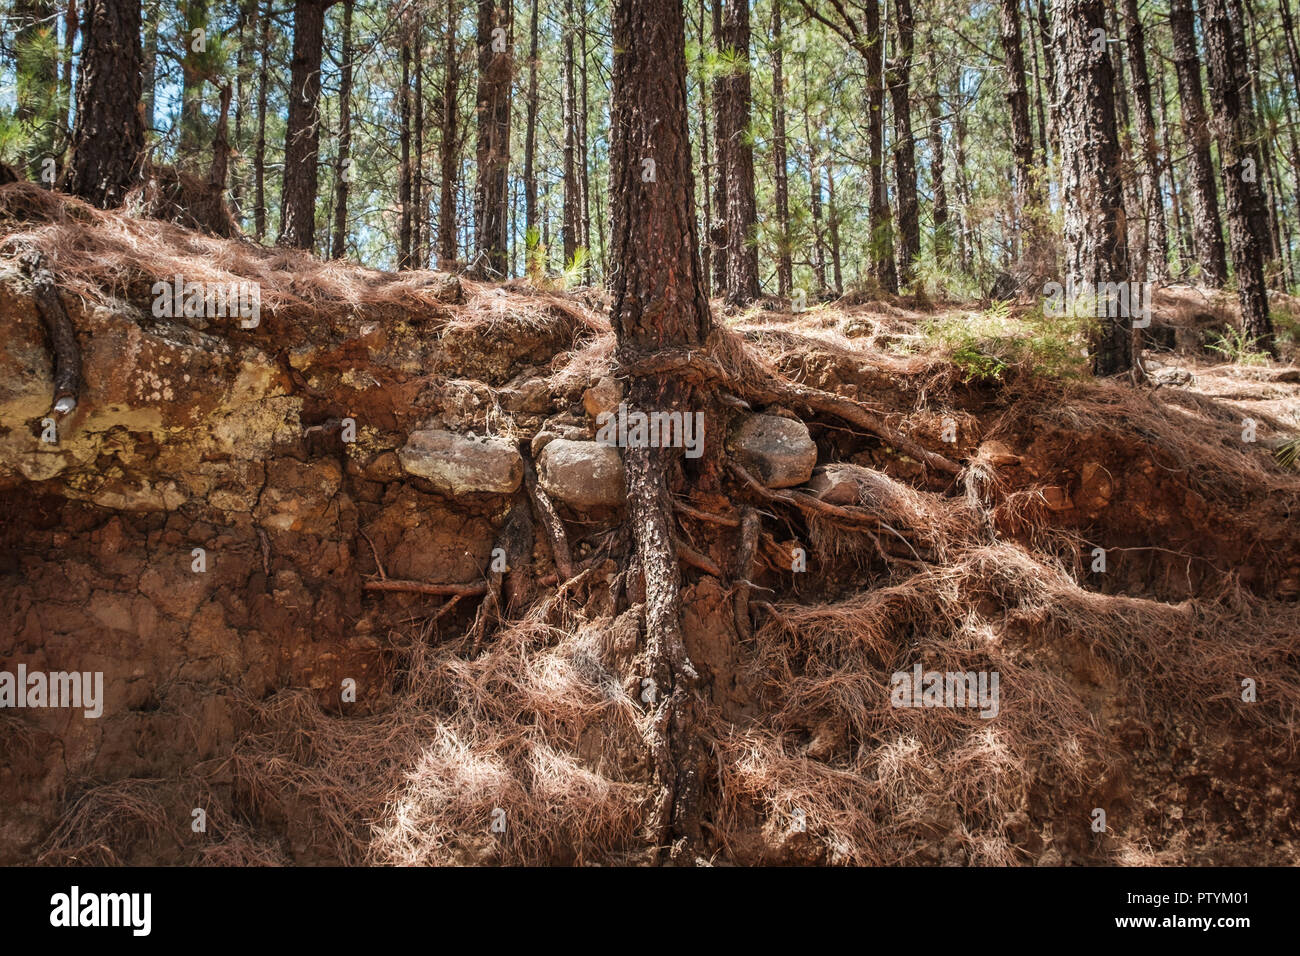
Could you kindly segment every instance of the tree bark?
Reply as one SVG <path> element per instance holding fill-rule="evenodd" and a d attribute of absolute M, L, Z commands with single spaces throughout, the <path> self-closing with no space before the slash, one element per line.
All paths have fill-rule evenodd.
<path fill-rule="evenodd" d="M 331 257 L 337 259 L 343 258 L 346 254 L 348 196 L 351 174 L 351 100 L 353 65 L 352 24 L 354 0 L 344 0 L 342 56 L 339 101 L 340 125 L 335 177 L 335 191 L 334 230 Z"/>
<path fill-rule="evenodd" d="M 68 167 L 67 190 L 103 209 L 119 205 L 128 189 L 139 180 L 144 147 L 143 115 L 141 109 L 141 20 L 139 3 L 120 0 L 86 0 L 82 25 L 82 48 L 76 93 L 76 117 L 72 137 L 72 156 Z"/>
<path fill-rule="evenodd" d="M 448 3 L 444 37 L 445 47 L 444 52 L 445 68 L 440 139 L 440 181 L 438 256 L 439 268 L 452 268 L 457 256 L 458 245 L 456 231 L 456 195 L 458 179 L 460 136 L 458 127 L 459 67 L 458 52 L 456 43 L 457 7 L 453 0 Z"/>
<path fill-rule="evenodd" d="M 277 244 L 293 248 L 312 249 L 315 239 L 315 209 L 318 190 L 319 111 L 325 9 L 335 0 L 296 0 L 294 11 L 294 32 L 285 151 L 280 230 Z"/>
<path fill-rule="evenodd" d="M 757 249 L 754 242 L 757 217 L 754 183 L 753 145 L 750 136 L 752 97 L 749 67 L 749 49 L 750 35 L 749 0 L 728 0 L 724 14 L 722 43 L 733 64 L 725 78 L 724 107 L 718 116 L 727 137 L 725 178 L 726 280 L 725 296 L 728 304 L 740 307 L 746 306 L 759 297 Z"/>
<path fill-rule="evenodd" d="M 255 236 L 260 243 L 265 237 L 267 228 L 265 188 L 266 122 L 268 103 L 268 59 L 270 51 L 271 0 L 266 0 L 261 12 L 259 67 L 257 99 L 257 133 L 254 155 L 254 174 L 255 206 L 254 210 Z"/>
<path fill-rule="evenodd" d="M 1054 8 L 1053 33 L 1057 70 L 1055 85 L 1061 108 L 1061 138 L 1067 279 L 1078 290 L 1095 294 L 1108 284 L 1130 282 L 1115 103 L 1115 84 L 1111 59 L 1107 50 L 1105 10 L 1102 0 L 1061 0 Z M 1120 315 L 1100 317 L 1092 342 L 1093 371 L 1099 376 L 1128 371 L 1132 364 L 1131 318 Z"/>
<path fill-rule="evenodd" d="M 910 0 L 894 0 L 896 26 L 894 54 L 889 63 L 888 78 L 894 124 L 893 154 L 898 211 L 897 269 L 899 285 L 908 285 L 912 280 L 915 261 L 920 252 L 919 208 L 916 181 L 915 147 L 911 121 L 910 94 L 910 77 L 913 54 L 914 20 Z"/>
<path fill-rule="evenodd" d="M 1226 253 L 1219 210 L 1216 176 L 1211 155 L 1211 137 L 1204 101 L 1192 0 L 1170 0 L 1170 23 L 1173 40 L 1173 56 L 1177 76 L 1184 134 L 1188 144 L 1189 181 L 1192 197 L 1193 245 L 1203 281 L 1213 288 L 1221 287 L 1227 280 Z"/>
<path fill-rule="evenodd" d="M 1267 215 L 1259 181 L 1262 169 L 1255 137 L 1249 83 L 1245 75 L 1245 49 L 1240 6 L 1237 0 L 1204 0 L 1201 10 L 1211 84 L 1211 101 L 1223 172 L 1229 240 L 1242 315 L 1242 329 L 1264 352 L 1275 353 L 1265 282 L 1264 258 L 1271 242 L 1267 230 Z"/>
<path fill-rule="evenodd" d="M 778 296 L 789 296 L 793 282 L 793 270 L 791 246 L 784 92 L 782 34 L 782 0 L 772 0 L 771 38 L 772 42 L 773 110 L 773 139 L 774 187 L 777 224 L 778 257 Z"/>
<path fill-rule="evenodd" d="M 930 174 L 933 196 L 933 255 L 936 264 L 942 269 L 952 253 L 952 239 L 949 224 L 949 213 L 945 180 L 945 156 L 942 125 L 942 93 L 940 76 L 936 66 L 934 46 L 932 42 L 927 45 L 927 61 L 933 86 L 927 102 L 929 114 Z"/>
<path fill-rule="evenodd" d="M 512 5 L 510 0 L 477 0 L 478 87 L 476 103 L 478 172 L 474 198 L 476 254 L 472 272 L 480 278 L 504 278 L 508 268 L 508 179 L 512 62 Z"/>
<path fill-rule="evenodd" d="M 1038 247 L 1033 223 L 1040 201 L 1037 165 L 1035 161 L 1024 60 L 1019 0 L 1000 0 L 1000 35 L 1006 78 L 1006 99 L 1010 116 L 1016 183 L 1016 218 L 1022 246 L 1028 251 L 1026 258 L 1032 259 Z"/>
<path fill-rule="evenodd" d="M 612 20 L 614 58 L 611 115 L 612 296 L 611 318 L 622 360 L 675 345 L 702 346 L 712 330 L 708 301 L 699 263 L 688 130 L 682 0 L 614 0 Z M 702 782 L 699 737 L 694 731 L 694 686 L 699 678 L 687 656 L 680 623 L 680 574 L 671 532 L 668 475 L 673 453 L 669 448 L 625 448 L 630 523 L 644 580 L 645 660 L 657 687 L 648 749 L 659 794 L 649 826 L 659 846 L 673 839 L 688 857 L 700 837 L 698 797 Z M 634 408 L 690 408 L 694 397 L 679 377 L 656 375 L 635 378 L 628 395 Z M 653 179 L 646 178 L 644 159 L 655 160 Z"/>
<path fill-rule="evenodd" d="M 530 20 L 529 74 L 526 110 L 524 173 L 525 205 L 525 236 L 531 235 L 536 227 L 537 213 L 537 183 L 535 165 L 537 113 L 539 104 L 538 97 L 539 0 L 532 0 Z"/>

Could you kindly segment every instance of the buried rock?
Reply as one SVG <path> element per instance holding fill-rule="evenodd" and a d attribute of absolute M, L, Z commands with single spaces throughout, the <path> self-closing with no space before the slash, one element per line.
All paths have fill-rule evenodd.
<path fill-rule="evenodd" d="M 517 449 L 510 442 L 497 438 L 467 436 L 446 430 L 429 429 L 412 432 L 406 444 L 397 454 L 403 470 L 409 474 L 426 479 L 441 492 L 454 496 L 477 493 L 510 494 L 519 488 L 523 475 L 523 460 Z"/>
<path fill-rule="evenodd" d="M 730 444 L 743 467 L 758 478 L 767 488 L 783 488 L 801 485 L 809 481 L 817 462 L 817 449 L 804 422 L 771 415 L 755 414 L 746 417 L 733 431 Z"/>
<path fill-rule="evenodd" d="M 591 441 L 580 441 L 558 438 L 546 443 L 538 460 L 540 484 L 547 494 L 575 508 L 617 507 L 627 499 L 624 467 L 617 447 Z"/>

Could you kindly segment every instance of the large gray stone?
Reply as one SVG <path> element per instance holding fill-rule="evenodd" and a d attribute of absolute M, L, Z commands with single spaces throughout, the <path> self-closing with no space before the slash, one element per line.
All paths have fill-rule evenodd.
<path fill-rule="evenodd" d="M 553 439 L 547 443 L 538 460 L 540 484 L 547 494 L 575 508 L 614 507 L 623 504 L 626 499 L 625 472 L 618 448 L 592 441 L 578 441 L 566 439 Z"/>
<path fill-rule="evenodd" d="M 768 488 L 792 487 L 803 484 L 810 479 L 817 460 L 817 449 L 805 425 L 799 421 L 771 415 L 755 414 L 747 417 L 733 430 L 731 444 L 742 465 Z"/>
<path fill-rule="evenodd" d="M 512 444 L 502 438 L 472 437 L 445 430 L 429 429 L 412 432 L 405 446 L 397 452 L 404 472 L 426 479 L 440 491 L 453 496 L 477 493 L 510 494 L 519 489 L 523 474 L 523 459 Z"/>

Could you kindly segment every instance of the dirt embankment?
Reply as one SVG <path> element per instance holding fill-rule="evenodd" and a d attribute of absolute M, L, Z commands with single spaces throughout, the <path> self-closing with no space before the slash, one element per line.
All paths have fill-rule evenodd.
<path fill-rule="evenodd" d="M 96 212 L 20 184 L 0 191 L 0 621 L 0 670 L 104 672 L 103 716 L 51 708 L 0 711 L 0 862 L 611 862 L 649 859 L 643 828 L 649 793 L 637 625 L 611 595 L 628 584 L 616 485 L 592 453 L 593 412 L 617 403 L 609 334 L 596 297 L 482 286 L 427 272 L 397 277 Z M 705 680 L 705 825 L 715 862 L 1297 862 L 1296 731 L 1300 701 L 1300 481 L 1275 463 L 1270 447 L 1297 430 L 1295 369 L 1221 367 L 1183 354 L 1197 378 L 1152 390 L 1108 383 L 971 385 L 937 355 L 900 356 L 851 335 L 874 323 L 903 328 L 911 317 L 866 307 L 796 316 L 758 313 L 735 324 L 739 339 L 791 379 L 863 402 L 917 447 L 962 463 L 961 476 L 940 473 L 871 434 L 795 409 L 765 405 L 736 413 L 805 420 L 819 473 L 787 491 L 766 480 L 743 495 L 766 513 L 749 575 L 735 567 L 741 499 L 683 502 L 686 649 Z M 45 442 L 53 369 L 39 313 L 14 259 L 31 247 L 44 251 L 61 280 L 86 370 L 79 405 Z M 923 668 L 999 674 L 1000 713 L 890 706 L 891 674 Z M 228 317 L 156 315 L 155 282 L 256 283 L 261 317 L 251 329 Z M 542 526 L 516 534 L 517 507 L 540 470 L 572 554 L 558 555 Z M 499 620 L 478 609 L 502 544 L 516 548 Z M 755 602 L 752 632 L 733 610 L 742 584 Z M 1255 420 L 1259 441 L 1242 442 L 1242 419 Z"/>

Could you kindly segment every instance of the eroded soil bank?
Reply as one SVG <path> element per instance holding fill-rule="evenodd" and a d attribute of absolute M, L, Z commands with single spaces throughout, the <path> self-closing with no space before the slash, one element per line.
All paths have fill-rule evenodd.
<path fill-rule="evenodd" d="M 619 464 L 594 442 L 597 414 L 617 407 L 621 386 L 600 296 L 478 284 L 434 273 L 384 274 L 101 213 L 19 183 L 0 192 L 0 670 L 103 672 L 102 717 L 67 708 L 0 710 L 0 862 L 636 862 L 652 859 L 643 828 L 650 794 L 638 624 L 614 596 L 631 588 Z M 1298 863 L 1295 748 L 1300 690 L 1300 481 L 1271 451 L 1300 428 L 1300 374 L 1293 364 L 1222 366 L 1199 348 L 1223 307 L 1172 289 L 1158 297 L 1156 324 L 1173 350 L 1152 355 L 1152 385 L 1047 380 L 1009 373 L 1002 382 L 973 382 L 916 334 L 926 320 L 959 306 L 893 302 L 731 316 L 730 330 L 779 375 L 860 403 L 916 447 L 960 463 L 960 475 L 943 474 L 878 436 L 807 408 L 736 400 L 727 440 L 757 485 L 679 504 L 686 647 L 702 678 L 704 858 L 720 863 Z M 53 389 L 49 342 L 16 255 L 33 247 L 47 253 L 78 336 L 86 381 L 76 410 L 42 441 Z M 1000 675 L 999 712 L 890 706 L 891 674 L 923 669 Z M 262 316 L 254 329 L 223 317 L 154 315 L 152 286 L 180 275 L 190 282 L 257 282 Z M 511 523 L 534 486 L 552 501 L 570 554 L 561 556 L 541 523 Z M 743 574 L 736 559 L 744 507 L 762 512 L 754 560 Z M 500 614 L 480 609 L 499 548 L 510 554 Z M 752 619 L 735 611 L 740 587 L 752 603 Z"/>

